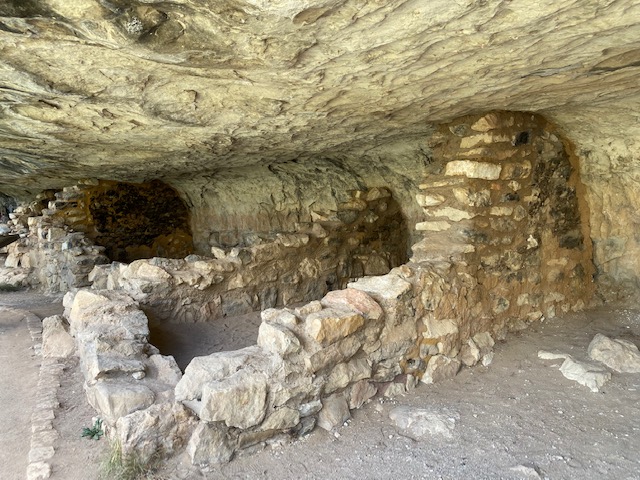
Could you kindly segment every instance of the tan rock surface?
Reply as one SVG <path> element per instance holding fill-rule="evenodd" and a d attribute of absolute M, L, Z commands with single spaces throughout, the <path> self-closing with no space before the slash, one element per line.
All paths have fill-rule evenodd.
<path fill-rule="evenodd" d="M 637 229 L 639 134 L 637 115 L 640 99 L 637 83 L 640 54 L 640 6 L 635 0 L 567 0 L 530 4 L 524 1 L 447 2 L 333 0 L 217 2 L 196 0 L 127 2 L 37 0 L 26 2 L 11 1 L 0 4 L 0 108 L 0 192 L 19 196 L 68 185 L 81 178 L 107 178 L 132 181 L 154 178 L 165 179 L 192 201 L 194 225 L 226 219 L 240 227 L 254 227 L 266 219 L 290 225 L 296 220 L 280 213 L 311 203 L 301 199 L 301 191 L 318 203 L 313 208 L 336 206 L 327 186 L 356 189 L 365 176 L 370 186 L 401 185 L 411 171 L 426 164 L 431 155 L 425 141 L 435 125 L 468 113 L 501 109 L 539 112 L 557 124 L 572 143 L 586 183 L 596 263 L 602 277 L 638 287 L 640 241 L 632 233 Z M 470 127 L 476 134 L 464 143 L 472 157 L 486 139 L 502 139 L 491 118 L 483 118 Z M 251 191 L 255 202 L 242 202 L 241 191 Z M 410 193 L 403 201 L 409 212 L 415 199 Z"/>

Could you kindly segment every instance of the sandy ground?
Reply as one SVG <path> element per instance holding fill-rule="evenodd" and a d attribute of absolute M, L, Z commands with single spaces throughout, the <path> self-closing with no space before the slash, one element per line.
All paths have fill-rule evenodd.
<path fill-rule="evenodd" d="M 464 368 L 456 378 L 429 386 L 423 384 L 409 394 L 392 399 L 378 398 L 354 413 L 351 421 L 334 434 L 317 429 L 310 435 L 294 442 L 278 442 L 205 473 L 194 470 L 183 457 L 148 478 L 165 480 L 220 479 L 512 479 L 546 478 L 551 479 L 640 479 L 640 374 L 615 374 L 599 394 L 564 378 L 558 369 L 559 362 L 538 360 L 538 349 L 568 352 L 578 359 L 586 359 L 586 347 L 596 333 L 630 340 L 640 346 L 640 309 L 609 306 L 540 323 L 496 345 L 494 361 L 487 367 Z M 23 479 L 28 447 L 23 446 L 29 426 L 29 392 L 37 375 L 37 360 L 30 354 L 30 338 L 19 322 L 3 317 L 0 323 L 0 358 L 2 362 L 0 441 L 1 480 Z M 76 361 L 68 361 L 58 394 L 61 405 L 55 423 L 60 434 L 53 462 L 53 480 L 76 480 L 99 477 L 99 463 L 108 450 L 107 442 L 80 439 L 81 428 L 90 424 L 93 413 L 84 398 Z M 175 333 L 170 325 L 156 328 L 156 338 L 164 339 L 163 353 L 172 348 L 171 337 L 178 341 L 172 346 L 183 365 L 191 349 L 198 354 L 222 347 L 227 332 L 235 348 L 254 341 L 256 315 L 242 322 L 226 319 L 227 327 L 216 326 L 210 330 L 201 325 L 191 325 Z M 399 405 L 428 408 L 457 420 L 450 439 L 438 434 L 415 441 L 389 419 L 389 410 Z M 48 310 L 31 295 L 0 294 L 0 305 L 21 305 L 41 316 Z"/>

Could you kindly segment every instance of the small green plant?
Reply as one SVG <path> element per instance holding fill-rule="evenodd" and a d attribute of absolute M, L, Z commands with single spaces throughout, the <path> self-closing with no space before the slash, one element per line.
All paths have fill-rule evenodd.
<path fill-rule="evenodd" d="M 83 428 L 82 437 L 86 437 L 93 440 L 99 440 L 104 434 L 102 427 L 102 420 L 98 418 L 94 423 L 93 427 L 87 427 Z"/>

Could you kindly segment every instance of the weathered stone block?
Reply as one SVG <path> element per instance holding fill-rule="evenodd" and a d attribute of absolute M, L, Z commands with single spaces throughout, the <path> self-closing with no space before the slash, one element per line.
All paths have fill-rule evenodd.
<path fill-rule="evenodd" d="M 262 431 L 275 430 L 286 430 L 295 427 L 300 421 L 300 412 L 296 409 L 286 407 L 282 407 L 275 410 L 274 412 L 267 416 L 258 429 Z"/>
<path fill-rule="evenodd" d="M 155 393 L 145 386 L 140 384 L 121 381 L 115 381 L 113 382 L 99 382 L 92 386 L 85 386 L 85 388 L 88 400 L 92 407 L 98 411 L 103 418 L 111 423 L 115 423 L 120 417 L 123 417 L 135 411 L 149 407 L 155 401 Z"/>
<path fill-rule="evenodd" d="M 354 333 L 364 325 L 365 321 L 363 316 L 354 312 L 345 309 L 331 308 L 326 308 L 319 312 L 308 315 L 305 321 L 305 329 L 307 334 L 319 343 L 326 346 L 334 343 Z"/>
<path fill-rule="evenodd" d="M 299 323 L 298 317 L 285 309 L 279 309 L 269 308 L 261 311 L 261 318 L 263 322 L 266 322 L 279 324 L 285 327 L 293 327 Z"/>
<path fill-rule="evenodd" d="M 325 295 L 321 301 L 322 305 L 327 308 L 347 308 L 356 312 L 361 315 L 366 319 L 371 319 L 375 320 L 380 319 L 383 315 L 383 311 L 376 301 L 362 290 L 347 288 L 347 289 L 331 291 Z"/>
<path fill-rule="evenodd" d="M 264 419 L 266 411 L 267 381 L 264 373 L 252 373 L 245 370 L 241 370 L 231 376 L 220 381 L 207 383 L 202 387 L 202 407 L 199 413 L 201 419 L 208 422 L 224 421 L 226 425 L 245 429 L 257 425 Z"/>
<path fill-rule="evenodd" d="M 415 229 L 419 231 L 430 231 L 437 232 L 449 230 L 451 228 L 451 224 L 446 221 L 426 221 L 424 222 L 420 222 L 416 223 Z"/>
<path fill-rule="evenodd" d="M 461 367 L 460 361 L 456 359 L 452 359 L 443 355 L 436 355 L 429 360 L 427 367 L 421 381 L 426 384 L 431 384 L 445 379 L 454 377 L 457 374 Z"/>
<path fill-rule="evenodd" d="M 350 418 L 350 414 L 348 404 L 343 394 L 335 394 L 322 401 L 323 407 L 318 416 L 317 425 L 328 431 L 332 431 L 336 427 L 340 426 Z"/>
<path fill-rule="evenodd" d="M 196 426 L 187 446 L 187 452 L 193 465 L 204 467 L 214 464 L 225 463 L 229 462 L 233 456 L 235 449 L 235 443 L 229 434 L 228 429 L 218 423 L 214 424 L 209 424 L 202 422 Z"/>
<path fill-rule="evenodd" d="M 560 368 L 561 373 L 568 379 L 573 380 L 589 388 L 592 392 L 597 393 L 604 384 L 611 379 L 611 374 L 603 365 L 586 362 L 580 362 L 575 360 L 571 357 L 567 356 Z"/>
<path fill-rule="evenodd" d="M 445 197 L 441 195 L 436 194 L 432 194 L 420 193 L 415 196 L 417 203 L 422 207 L 431 207 L 436 206 L 441 204 L 445 202 Z"/>
<path fill-rule="evenodd" d="M 354 384 L 351 388 L 349 394 L 349 408 L 354 409 L 362 407 L 366 402 L 376 394 L 378 390 L 376 386 L 372 383 L 366 380 L 361 380 Z"/>
<path fill-rule="evenodd" d="M 261 347 L 257 346 L 251 346 L 240 350 L 215 353 L 207 356 L 195 357 L 186 368 L 183 376 L 176 386 L 175 391 L 175 396 L 177 401 L 194 400 L 201 400 L 203 393 L 203 386 L 206 384 L 223 380 L 244 367 L 249 364 L 262 364 L 265 360 L 265 354 Z"/>
<path fill-rule="evenodd" d="M 42 324 L 43 328 L 42 353 L 45 358 L 67 358 L 74 354 L 75 350 L 75 341 L 68 331 L 69 326 L 64 318 L 60 315 L 56 315 L 43 319 Z"/>
<path fill-rule="evenodd" d="M 474 218 L 476 214 L 471 212 L 450 207 L 441 207 L 443 208 L 433 209 L 426 211 L 427 215 L 437 217 L 444 217 L 449 219 L 450 221 L 457 222 Z"/>
<path fill-rule="evenodd" d="M 468 178 L 472 178 L 488 180 L 499 180 L 502 169 L 501 165 L 497 164 L 464 160 L 457 160 L 455 161 L 448 162 L 445 168 L 445 175 L 450 176 L 460 175 Z"/>
<path fill-rule="evenodd" d="M 329 366 L 335 365 L 352 357 L 363 345 L 362 340 L 354 336 L 350 336 L 342 340 L 327 346 L 309 356 L 304 359 L 305 367 L 308 372 L 313 373 L 323 369 Z"/>
<path fill-rule="evenodd" d="M 370 362 L 364 358 L 357 359 L 354 359 L 347 363 L 341 363 L 335 366 L 330 373 L 324 388 L 324 393 L 331 393 L 337 390 L 345 387 L 351 383 L 371 377 L 372 369 Z"/>
<path fill-rule="evenodd" d="M 385 314 L 386 323 L 394 324 L 398 323 L 410 314 L 408 305 L 411 288 L 411 284 L 393 273 L 382 276 L 361 278 L 355 282 L 348 283 L 348 287 L 363 291 L 372 297 L 382 308 Z"/>
<path fill-rule="evenodd" d="M 474 365 L 481 359 L 480 350 L 472 339 L 469 339 L 466 344 L 462 346 L 460 353 L 460 358 L 463 364 L 470 367 Z"/>
<path fill-rule="evenodd" d="M 259 328 L 257 342 L 258 346 L 262 347 L 266 351 L 277 354 L 282 357 L 298 352 L 301 347 L 300 342 L 294 333 L 290 330 L 281 325 L 264 322 L 262 322 Z"/>
<path fill-rule="evenodd" d="M 166 356 L 158 354 L 153 354 L 147 360 L 147 374 L 150 378 L 169 385 L 176 386 L 182 377 L 182 373 L 173 356 Z"/>
<path fill-rule="evenodd" d="M 620 373 L 640 373 L 640 352 L 637 346 L 631 342 L 623 339 L 611 339 L 601 334 L 597 334 L 589 345 L 588 349 L 589 357 Z"/>
<path fill-rule="evenodd" d="M 177 452 L 186 444 L 197 422 L 189 410 L 179 403 L 170 402 L 153 405 L 148 408 L 134 412 L 117 420 L 115 431 L 124 455 L 134 454 L 143 464 L 159 454 L 169 455 Z"/>
<path fill-rule="evenodd" d="M 459 329 L 454 319 L 437 319 L 431 314 L 422 319 L 426 330 L 422 334 L 425 339 L 431 340 L 437 344 L 439 348 L 439 353 L 454 357 L 457 353 L 459 345 Z"/>

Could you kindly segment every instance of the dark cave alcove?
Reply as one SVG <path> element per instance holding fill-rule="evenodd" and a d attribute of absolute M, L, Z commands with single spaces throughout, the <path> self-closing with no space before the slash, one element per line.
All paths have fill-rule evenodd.
<path fill-rule="evenodd" d="M 113 261 L 129 262 L 139 259 L 155 257 L 182 258 L 193 252 L 193 244 L 189 224 L 189 212 L 187 207 L 174 189 L 157 179 L 147 183 L 133 183 L 102 181 L 87 192 L 87 216 L 92 227 L 86 234 L 97 244 L 106 247 L 106 255 Z"/>

